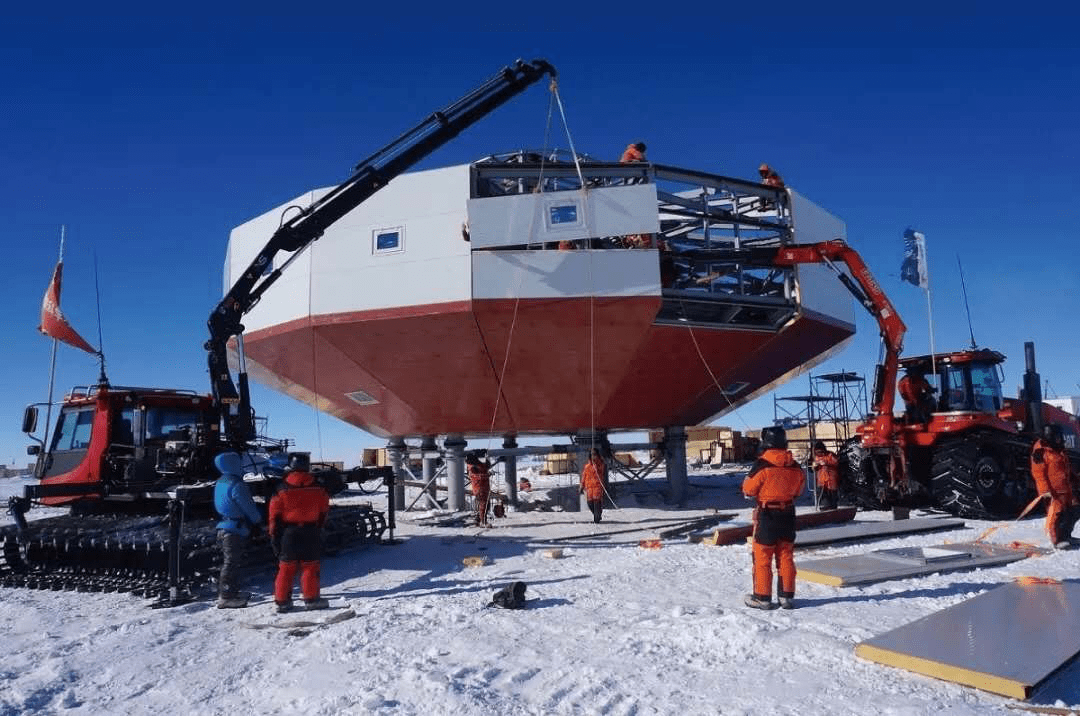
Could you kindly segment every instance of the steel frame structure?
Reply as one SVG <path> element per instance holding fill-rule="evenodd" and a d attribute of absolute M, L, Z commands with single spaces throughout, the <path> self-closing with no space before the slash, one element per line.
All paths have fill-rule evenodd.
<path fill-rule="evenodd" d="M 575 164 L 564 152 L 522 151 L 486 157 L 471 165 L 471 197 L 480 198 L 525 193 L 577 190 L 587 189 L 636 183 L 656 185 L 661 245 L 660 258 L 663 302 L 656 323 L 776 331 L 791 319 L 796 310 L 793 268 L 748 266 L 696 254 L 716 249 L 770 247 L 794 243 L 791 198 L 787 190 L 738 179 L 660 164 L 598 162 L 586 157 Z M 621 237 L 600 237 L 592 240 L 589 249 L 621 248 Z M 516 250 L 555 248 L 541 244 L 511 247 Z"/>

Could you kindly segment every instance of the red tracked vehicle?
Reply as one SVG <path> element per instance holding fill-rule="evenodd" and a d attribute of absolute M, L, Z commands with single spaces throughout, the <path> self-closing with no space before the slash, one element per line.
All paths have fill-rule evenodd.
<path fill-rule="evenodd" d="M 1014 400 L 1003 396 L 999 366 L 1006 357 L 997 351 L 978 349 L 900 359 L 899 366 L 926 374 L 936 395 L 928 422 L 907 417 L 894 421 L 892 446 L 877 445 L 871 423 L 860 427 L 860 436 L 846 445 L 840 457 L 842 479 L 848 496 L 864 507 L 881 508 L 893 506 L 936 506 L 965 518 L 1015 518 L 1035 494 L 1029 468 L 1030 448 L 1046 423 L 1060 424 L 1074 464 L 1080 469 L 1080 425 L 1076 417 L 1041 401 L 1040 378 L 1035 370 L 1033 343 L 1025 344 L 1027 368 L 1021 395 Z"/>

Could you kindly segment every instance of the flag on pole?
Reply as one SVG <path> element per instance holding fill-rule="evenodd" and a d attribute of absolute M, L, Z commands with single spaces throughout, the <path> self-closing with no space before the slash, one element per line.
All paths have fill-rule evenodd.
<path fill-rule="evenodd" d="M 43 334 L 95 355 L 99 352 L 83 339 L 69 324 L 60 309 L 60 296 L 63 264 L 61 259 L 57 264 L 53 275 L 43 299 L 41 315 L 41 322 L 38 328 Z"/>
<path fill-rule="evenodd" d="M 905 254 L 901 269 L 901 279 L 924 289 L 928 289 L 929 285 L 928 279 L 926 250 L 924 234 L 909 228 L 904 232 L 905 248 Z"/>

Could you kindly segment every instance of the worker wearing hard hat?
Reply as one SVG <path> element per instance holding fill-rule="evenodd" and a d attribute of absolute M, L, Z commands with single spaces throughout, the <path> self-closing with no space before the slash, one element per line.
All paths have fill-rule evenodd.
<path fill-rule="evenodd" d="M 779 578 L 778 601 L 781 608 L 790 609 L 794 607 L 794 598 L 796 571 L 793 556 L 795 536 L 795 512 L 794 501 L 802 492 L 804 485 L 804 474 L 787 448 L 786 432 L 781 427 L 766 427 L 761 432 L 761 445 L 764 451 L 743 482 L 742 489 L 745 495 L 756 500 L 757 505 L 754 512 L 753 551 L 753 593 L 745 598 L 745 604 L 751 608 L 774 609 L 778 604 L 771 601 L 772 585 L 772 563 L 775 558 Z"/>
<path fill-rule="evenodd" d="M 1062 430 L 1059 425 L 1049 424 L 1044 426 L 1042 437 L 1034 443 L 1031 458 L 1031 474 L 1041 497 L 1048 497 L 1050 501 L 1046 518 L 1046 529 L 1051 543 L 1058 549 L 1069 547 L 1072 529 L 1080 516 L 1080 505 L 1073 491 L 1071 482 L 1072 471 L 1069 457 L 1065 450 Z"/>

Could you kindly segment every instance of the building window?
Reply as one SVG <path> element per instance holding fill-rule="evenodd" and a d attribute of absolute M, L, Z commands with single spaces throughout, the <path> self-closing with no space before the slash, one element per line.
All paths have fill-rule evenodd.
<path fill-rule="evenodd" d="M 392 227 L 394 228 L 379 229 L 373 230 L 372 249 L 372 253 L 377 255 L 402 252 L 404 249 L 404 231 L 403 227 Z"/>
<path fill-rule="evenodd" d="M 583 225 L 582 209 L 579 200 L 564 200 L 550 201 L 545 204 L 545 218 L 548 230 L 561 230 L 578 228 Z"/>

